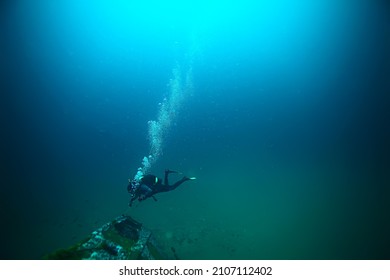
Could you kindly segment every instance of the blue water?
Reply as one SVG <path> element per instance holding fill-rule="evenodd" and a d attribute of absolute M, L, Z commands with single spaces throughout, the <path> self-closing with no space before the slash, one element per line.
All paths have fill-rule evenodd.
<path fill-rule="evenodd" d="M 389 235 L 389 118 L 388 114 L 390 35 L 389 6 L 378 1 L 238 1 L 194 1 L 134 4 L 130 1 L 29 1 L 17 0 L 0 3 L 1 144 L 1 237 L 3 242 L 0 255 L 3 259 L 39 259 L 56 249 L 71 246 L 105 223 L 122 214 L 128 214 L 152 230 L 160 244 L 170 255 L 173 246 L 181 259 L 390 259 L 385 245 Z M 185 183 L 174 191 L 156 195 L 158 201 L 148 200 L 128 208 L 127 180 L 134 177 L 144 157 L 150 154 L 149 120 L 158 120 L 162 104 L 178 96 L 181 100 L 169 113 L 169 125 L 163 132 L 161 152 L 149 171 L 161 177 L 165 168 L 177 170 L 188 176 L 196 176 L 198 180 Z M 173 95 L 174 70 L 179 72 L 181 88 Z M 187 75 L 191 77 L 191 91 L 185 81 Z M 171 181 L 182 178 L 172 173 Z"/>

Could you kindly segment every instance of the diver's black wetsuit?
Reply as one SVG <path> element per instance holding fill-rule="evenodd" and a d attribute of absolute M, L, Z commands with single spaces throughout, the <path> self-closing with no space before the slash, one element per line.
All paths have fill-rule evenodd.
<path fill-rule="evenodd" d="M 162 192 L 167 192 L 175 189 L 182 184 L 182 183 L 191 179 L 185 176 L 183 178 L 172 185 L 169 185 L 168 176 L 171 173 L 178 173 L 174 171 L 166 170 L 165 169 L 164 184 L 161 179 L 154 175 L 149 174 L 142 177 L 139 182 L 140 185 L 136 191 L 129 204 L 130 207 L 133 201 L 137 199 L 141 201 L 151 197 L 156 200 L 154 197 L 155 194 Z"/>

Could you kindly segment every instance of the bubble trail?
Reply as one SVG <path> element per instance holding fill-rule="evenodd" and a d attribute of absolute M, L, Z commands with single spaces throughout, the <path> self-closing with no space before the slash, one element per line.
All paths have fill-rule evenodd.
<path fill-rule="evenodd" d="M 134 179 L 137 183 L 141 177 L 149 171 L 154 163 L 161 157 L 165 138 L 174 120 L 177 116 L 186 97 L 191 95 L 193 86 L 192 83 L 192 67 L 190 67 L 186 73 L 182 73 L 180 67 L 176 66 L 173 70 L 173 77 L 170 81 L 169 86 L 169 96 L 163 99 L 158 112 L 157 119 L 148 121 L 148 137 L 150 144 L 150 148 L 149 155 L 144 157 L 141 164 L 137 171 L 136 176 L 135 174 Z"/>

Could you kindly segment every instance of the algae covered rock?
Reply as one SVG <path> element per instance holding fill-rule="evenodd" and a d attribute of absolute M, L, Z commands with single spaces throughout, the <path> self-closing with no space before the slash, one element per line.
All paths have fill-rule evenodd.
<path fill-rule="evenodd" d="M 89 237 L 82 241 L 67 249 L 61 249 L 53 253 L 46 256 L 47 259 L 77 259 L 100 260 L 117 260 L 140 259 L 144 260 L 155 259 L 165 259 L 154 238 L 150 230 L 143 227 L 142 224 L 136 221 L 129 216 L 122 215 L 93 232 Z"/>

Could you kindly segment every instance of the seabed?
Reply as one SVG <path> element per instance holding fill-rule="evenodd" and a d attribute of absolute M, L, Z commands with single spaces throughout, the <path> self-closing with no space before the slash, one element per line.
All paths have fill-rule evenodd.
<path fill-rule="evenodd" d="M 152 232 L 144 227 L 138 222 L 126 215 L 122 215 L 93 232 L 89 237 L 66 249 L 61 249 L 46 256 L 45 259 L 70 260 L 143 260 L 166 259 L 152 234 Z"/>

